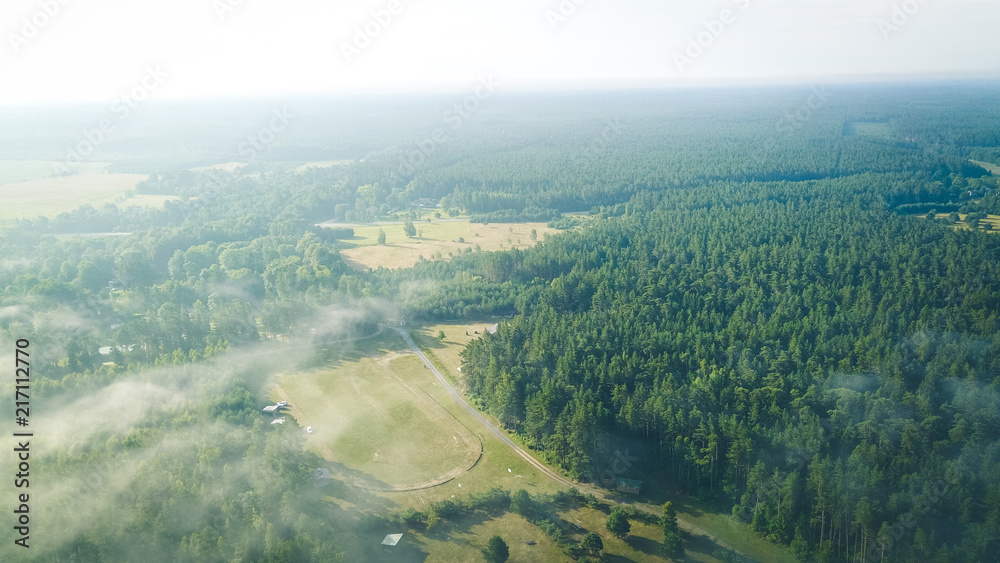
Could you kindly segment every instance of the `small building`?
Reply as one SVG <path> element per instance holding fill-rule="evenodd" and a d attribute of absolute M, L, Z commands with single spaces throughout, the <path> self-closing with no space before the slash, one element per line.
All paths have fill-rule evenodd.
<path fill-rule="evenodd" d="M 318 468 L 313 471 L 313 482 L 315 487 L 319 488 L 327 486 L 332 482 L 332 478 L 330 473 L 328 469 L 324 468 Z"/>
<path fill-rule="evenodd" d="M 499 327 L 499 323 L 488 326 L 486 330 L 489 334 L 493 335 L 497 333 Z"/>
<path fill-rule="evenodd" d="M 619 478 L 616 482 L 616 491 L 632 494 L 640 494 L 642 487 L 642 481 L 624 478 Z"/>
<path fill-rule="evenodd" d="M 384 552 L 393 552 L 395 551 L 403 536 L 403 534 L 390 534 L 385 536 L 381 544 Z"/>
<path fill-rule="evenodd" d="M 263 414 L 277 415 L 281 407 L 274 405 L 270 405 L 272 406 L 267 406 L 262 409 Z"/>

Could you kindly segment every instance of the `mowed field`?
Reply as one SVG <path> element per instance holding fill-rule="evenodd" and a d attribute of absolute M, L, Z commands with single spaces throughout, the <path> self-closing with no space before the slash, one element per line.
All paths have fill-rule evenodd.
<path fill-rule="evenodd" d="M 347 264 L 354 268 L 363 270 L 384 267 L 390 269 L 408 268 L 417 263 L 422 256 L 425 260 L 448 259 L 456 255 L 470 251 L 492 251 L 517 248 L 522 249 L 533 246 L 548 233 L 558 233 L 557 229 L 549 229 L 545 223 L 492 223 L 487 225 L 461 220 L 441 220 L 429 222 L 414 222 L 418 232 L 417 238 L 407 238 L 402 224 L 352 226 L 355 233 L 354 238 L 343 242 L 349 246 L 339 252 Z M 386 245 L 377 245 L 379 229 L 386 233 Z M 530 234 L 532 230 L 536 231 L 537 240 L 532 240 Z"/>
<path fill-rule="evenodd" d="M 979 230 L 985 230 L 985 224 L 988 223 L 991 225 L 991 232 L 996 233 L 1000 233 L 1000 215 L 988 215 L 986 219 L 981 220 L 978 227 Z M 971 229 L 964 221 L 966 216 L 965 214 L 958 214 L 961 222 L 956 224 L 954 228 L 959 229 Z"/>
<path fill-rule="evenodd" d="M 14 179 L 0 184 L 0 220 L 29 219 L 40 217 L 54 217 L 60 213 L 70 211 L 86 204 L 98 207 L 107 203 L 117 203 L 121 205 L 162 206 L 164 201 L 171 198 L 160 196 L 138 196 L 134 198 L 124 198 L 125 194 L 147 176 L 139 174 L 110 174 L 95 170 L 84 171 L 76 175 L 52 177 L 54 163 L 2 161 L 0 165 L 0 178 Z"/>
<path fill-rule="evenodd" d="M 334 464 L 330 469 L 354 485 L 382 490 L 406 490 L 432 486 L 465 473 L 481 456 L 480 440 L 447 410 L 438 404 L 424 389 L 437 386 L 417 356 L 409 352 L 398 334 L 388 331 L 375 338 L 369 355 L 359 354 L 332 368 L 283 375 L 278 378 L 273 396 L 292 404 L 290 412 L 301 426 L 313 426 L 315 433 L 307 437 L 307 448 Z"/>

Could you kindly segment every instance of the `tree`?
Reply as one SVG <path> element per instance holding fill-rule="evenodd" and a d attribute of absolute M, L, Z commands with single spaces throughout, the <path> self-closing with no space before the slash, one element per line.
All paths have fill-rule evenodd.
<path fill-rule="evenodd" d="M 615 508 L 610 513 L 606 521 L 606 529 L 616 537 L 620 539 L 623 539 L 629 535 L 631 529 L 631 525 L 628 518 L 620 508 Z"/>
<path fill-rule="evenodd" d="M 511 511 L 527 518 L 529 518 L 533 515 L 534 507 L 533 501 L 528 493 L 524 489 L 519 489 L 511 495 L 510 509 Z"/>
<path fill-rule="evenodd" d="M 676 511 L 672 508 L 672 503 L 668 501 L 663 504 L 663 515 L 661 523 L 663 529 L 665 533 L 671 532 L 675 533 L 679 532 L 678 527 L 677 516 Z"/>
<path fill-rule="evenodd" d="M 589 532 L 584 537 L 581 544 L 582 547 L 590 552 L 592 556 L 597 556 L 604 548 L 603 542 L 600 536 L 593 532 Z"/>
<path fill-rule="evenodd" d="M 683 551 L 683 546 L 678 525 L 676 511 L 672 508 L 672 503 L 668 501 L 664 503 L 661 523 L 664 533 L 664 540 L 661 552 L 662 555 L 669 558 L 681 555 Z"/>
<path fill-rule="evenodd" d="M 683 553 L 683 544 L 680 536 L 676 533 L 669 533 L 664 535 L 664 541 L 661 547 L 661 556 L 668 558 L 675 558 L 681 556 Z"/>
<path fill-rule="evenodd" d="M 439 332 L 437 336 L 438 340 L 442 341 L 444 340 L 446 336 L 443 330 L 439 330 Z"/>
<path fill-rule="evenodd" d="M 536 241 L 537 239 L 537 233 L 536 229 L 532 229 L 530 232 L 530 238 L 532 241 Z"/>
<path fill-rule="evenodd" d="M 411 220 L 407 219 L 404 224 L 404 232 L 407 237 L 412 238 L 416 236 L 417 232 L 415 227 Z"/>
<path fill-rule="evenodd" d="M 507 545 L 503 539 L 497 535 L 495 535 L 490 538 L 486 548 L 482 550 L 485 561 L 489 563 L 502 563 L 506 562 L 509 556 L 509 550 Z"/>
<path fill-rule="evenodd" d="M 379 245 L 385 245 L 386 243 L 386 234 L 384 230 L 380 228 L 378 232 L 378 236 L 377 241 Z"/>

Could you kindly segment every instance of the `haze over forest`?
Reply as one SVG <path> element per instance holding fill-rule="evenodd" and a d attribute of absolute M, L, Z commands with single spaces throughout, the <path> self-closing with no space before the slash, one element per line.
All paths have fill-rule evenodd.
<path fill-rule="evenodd" d="M 683 561 L 1000 562 L 1000 87 L 997 1 L 721 0 L 715 3 L 575 0 L 489 4 L 458 2 L 277 3 L 185 0 L 168 4 L 16 0 L 0 7 L 5 42 L 0 59 L 0 363 L 7 366 L 0 409 L 10 415 L 1 452 L 0 553 L 11 561 Z"/>

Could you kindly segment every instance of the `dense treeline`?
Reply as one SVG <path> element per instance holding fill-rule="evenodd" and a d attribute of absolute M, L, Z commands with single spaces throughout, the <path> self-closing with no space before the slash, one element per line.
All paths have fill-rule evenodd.
<path fill-rule="evenodd" d="M 1000 421 L 996 409 L 1000 379 L 1000 238 L 900 216 L 888 209 L 884 193 L 896 191 L 888 179 L 857 177 L 834 181 L 718 187 L 667 193 L 656 209 L 599 222 L 583 234 L 556 238 L 513 259 L 513 277 L 544 282 L 535 307 L 502 325 L 498 335 L 473 342 L 465 352 L 468 385 L 487 410 L 573 474 L 596 480 L 622 439 L 633 441 L 647 472 L 666 471 L 677 487 L 729 506 L 760 533 L 792 546 L 806 560 L 884 559 L 889 560 L 983 561 L 999 552 Z"/>

